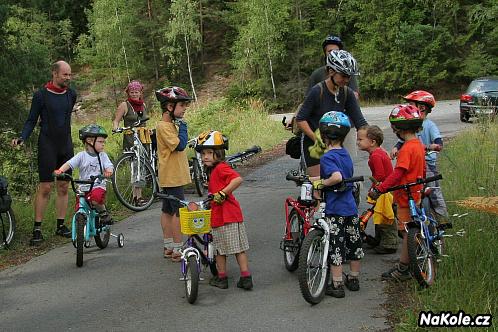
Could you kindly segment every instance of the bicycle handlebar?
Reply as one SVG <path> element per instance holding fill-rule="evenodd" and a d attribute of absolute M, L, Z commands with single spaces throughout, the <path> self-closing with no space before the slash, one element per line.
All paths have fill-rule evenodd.
<path fill-rule="evenodd" d="M 438 175 L 427 178 L 419 178 L 414 182 L 401 185 L 394 186 L 387 189 L 386 192 L 397 191 L 395 190 L 405 189 L 405 190 L 413 186 L 423 184 L 440 180 L 443 178 L 441 174 L 438 174 Z"/>
<path fill-rule="evenodd" d="M 144 123 L 145 123 L 150 119 L 148 118 L 144 118 L 142 119 L 138 119 L 138 121 L 137 121 L 131 125 L 127 127 L 123 127 L 117 128 L 112 130 L 113 133 L 122 133 L 123 131 L 130 130 L 133 128 L 137 127 Z"/>
<path fill-rule="evenodd" d="M 260 153 L 262 150 L 260 146 L 255 145 L 245 150 L 226 157 L 226 162 L 233 165 L 237 163 L 242 162 L 251 157 L 255 154 Z"/>
<path fill-rule="evenodd" d="M 172 195 L 167 194 L 160 192 L 155 192 L 154 196 L 160 199 L 164 199 L 173 200 L 177 202 L 183 207 L 187 207 L 190 203 L 194 203 L 202 207 L 203 209 L 207 204 L 207 203 L 213 200 L 214 196 L 215 195 L 209 194 L 207 198 L 201 201 L 196 202 L 192 202 L 184 200 L 182 200 Z"/>
<path fill-rule="evenodd" d="M 298 171 L 293 170 L 289 172 L 288 172 L 286 176 L 286 180 L 295 182 L 297 184 L 295 185 L 300 185 L 306 181 L 309 181 L 309 176 L 306 174 L 299 173 Z M 355 176 L 357 177 L 353 177 L 344 179 L 339 183 L 332 186 L 328 186 L 324 188 L 335 188 L 343 184 L 355 182 L 360 182 L 364 181 L 364 176 Z"/>
<path fill-rule="evenodd" d="M 53 173 L 53 174 L 56 179 L 63 180 L 69 180 L 71 183 L 72 188 L 75 193 L 78 193 L 77 188 L 76 190 L 75 184 L 89 184 L 90 186 L 89 192 L 90 191 L 92 190 L 96 180 L 102 180 L 107 178 L 104 175 L 90 176 L 90 179 L 85 180 L 83 179 L 73 179 L 73 177 L 69 174 L 65 173 L 57 174 Z"/>

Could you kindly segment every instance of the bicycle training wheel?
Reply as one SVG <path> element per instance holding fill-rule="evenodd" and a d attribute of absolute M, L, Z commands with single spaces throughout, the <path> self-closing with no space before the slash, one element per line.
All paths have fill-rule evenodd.
<path fill-rule="evenodd" d="M 306 301 L 311 304 L 318 304 L 324 297 L 328 271 L 328 266 L 323 266 L 322 264 L 324 255 L 328 255 L 328 253 L 324 251 L 324 244 L 322 240 L 324 234 L 322 230 L 313 229 L 305 237 L 300 251 L 299 260 L 298 277 L 300 289 L 303 296 Z"/>
<path fill-rule="evenodd" d="M 186 297 L 188 302 L 192 304 L 196 301 L 198 293 L 199 279 L 199 271 L 196 256 L 189 256 L 186 261 L 185 289 Z"/>
<path fill-rule="evenodd" d="M 288 219 L 289 219 L 289 223 L 286 227 L 285 235 L 290 234 L 291 239 L 287 240 L 284 240 L 284 263 L 287 270 L 291 272 L 295 271 L 299 265 L 299 252 L 301 247 L 302 241 L 302 227 L 303 223 L 302 218 L 295 209 L 291 209 Z"/>
<path fill-rule="evenodd" d="M 80 268 L 83 264 L 83 250 L 85 239 L 84 235 L 84 231 L 86 224 L 86 217 L 83 213 L 78 213 L 76 216 L 76 225 L 77 229 L 76 236 L 76 265 Z"/>
<path fill-rule="evenodd" d="M 431 250 L 427 245 L 426 241 L 421 234 L 420 229 L 416 228 L 410 228 L 408 231 L 408 254 L 412 273 L 414 277 L 422 287 L 428 287 L 434 283 L 436 270 L 434 256 Z"/>
<path fill-rule="evenodd" d="M 147 209 L 152 204 L 157 187 L 157 180 L 151 166 L 143 160 L 138 161 L 134 154 L 125 154 L 120 157 L 116 163 L 112 181 L 113 188 L 117 198 L 127 208 L 134 211 L 142 211 Z"/>
<path fill-rule="evenodd" d="M 95 242 L 97 246 L 101 249 L 103 249 L 107 247 L 109 242 L 110 236 L 110 227 L 108 226 L 100 227 L 99 225 L 96 230 L 96 234 L 94 237 Z"/>
<path fill-rule="evenodd" d="M 16 228 L 16 223 L 14 213 L 12 209 L 10 209 L 6 212 L 1 214 L 0 237 L 0 249 L 1 249 L 10 244 L 14 236 Z"/>
<path fill-rule="evenodd" d="M 197 158 L 192 158 L 191 162 L 192 164 L 192 178 L 194 182 L 197 194 L 201 197 L 204 195 L 205 191 L 204 180 L 203 175 L 203 171 L 199 162 Z"/>

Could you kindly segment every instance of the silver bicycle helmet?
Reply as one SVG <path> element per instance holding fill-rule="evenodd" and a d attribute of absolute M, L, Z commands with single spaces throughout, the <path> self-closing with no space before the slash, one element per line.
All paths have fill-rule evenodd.
<path fill-rule="evenodd" d="M 352 55 L 348 52 L 344 50 L 332 50 L 327 56 L 326 66 L 339 73 L 351 76 L 359 74 L 358 65 L 356 61 Z"/>

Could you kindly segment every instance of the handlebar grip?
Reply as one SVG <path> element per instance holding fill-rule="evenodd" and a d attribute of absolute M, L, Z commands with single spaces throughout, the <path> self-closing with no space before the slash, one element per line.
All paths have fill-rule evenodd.
<path fill-rule="evenodd" d="M 343 180 L 344 183 L 359 182 L 364 181 L 364 176 L 358 176 L 349 178 Z"/>
<path fill-rule="evenodd" d="M 304 177 L 301 175 L 296 175 L 291 172 L 289 172 L 288 174 L 287 172 L 286 179 L 288 181 L 292 181 L 298 183 L 302 183 L 304 181 Z"/>
<path fill-rule="evenodd" d="M 439 175 L 434 176 L 424 179 L 423 178 L 423 183 L 433 182 L 439 180 L 441 180 L 443 178 L 441 174 L 437 174 Z"/>

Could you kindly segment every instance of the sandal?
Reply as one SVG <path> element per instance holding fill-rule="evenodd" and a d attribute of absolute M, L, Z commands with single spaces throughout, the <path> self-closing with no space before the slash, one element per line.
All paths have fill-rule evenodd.
<path fill-rule="evenodd" d="M 182 257 L 181 253 L 177 251 L 176 251 L 172 253 L 171 260 L 173 262 L 180 262 Z"/>
<path fill-rule="evenodd" d="M 164 249 L 164 258 L 171 258 L 173 254 L 173 249 L 165 248 Z"/>

